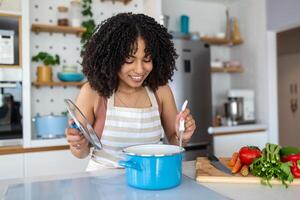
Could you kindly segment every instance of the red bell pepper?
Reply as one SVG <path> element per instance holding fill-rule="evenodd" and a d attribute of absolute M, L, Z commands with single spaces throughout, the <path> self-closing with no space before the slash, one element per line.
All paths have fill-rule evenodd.
<path fill-rule="evenodd" d="M 294 178 L 300 178 L 300 168 L 298 167 L 298 163 L 300 160 L 300 154 L 290 154 L 292 155 L 288 155 L 284 156 L 281 158 L 283 162 L 288 162 L 289 160 L 292 164 L 291 169 L 292 175 L 293 173 Z"/>

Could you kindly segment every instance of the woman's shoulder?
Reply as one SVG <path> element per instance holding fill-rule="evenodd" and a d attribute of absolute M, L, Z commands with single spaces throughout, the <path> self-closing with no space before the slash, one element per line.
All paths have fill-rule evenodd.
<path fill-rule="evenodd" d="M 78 97 L 77 101 L 84 102 L 85 105 L 89 106 L 93 106 L 93 107 L 99 103 L 100 100 L 101 102 L 103 98 L 99 98 L 102 97 L 99 93 L 90 86 L 89 82 L 86 82 L 81 88 Z"/>
<path fill-rule="evenodd" d="M 169 85 L 167 83 L 166 85 L 160 86 L 158 88 L 155 93 L 159 100 L 159 104 L 160 102 L 161 104 L 166 100 L 171 99 L 169 98 L 173 98 L 173 94 L 171 89 Z"/>
<path fill-rule="evenodd" d="M 172 91 L 169 85 L 167 83 L 166 85 L 160 86 L 158 88 L 156 92 L 157 96 L 160 97 L 168 96 L 172 94 Z"/>

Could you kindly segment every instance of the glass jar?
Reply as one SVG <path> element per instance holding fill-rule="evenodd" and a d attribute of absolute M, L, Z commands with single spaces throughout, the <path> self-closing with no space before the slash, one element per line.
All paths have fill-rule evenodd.
<path fill-rule="evenodd" d="M 70 7 L 71 13 L 71 26 L 76 27 L 82 26 L 81 25 L 81 6 L 80 1 L 76 0 L 72 0 L 74 1 L 71 1 L 71 9 Z"/>
<path fill-rule="evenodd" d="M 68 14 L 68 7 L 63 6 L 59 6 L 57 7 L 58 11 L 58 17 L 57 24 L 60 26 L 67 26 L 69 25 Z"/>

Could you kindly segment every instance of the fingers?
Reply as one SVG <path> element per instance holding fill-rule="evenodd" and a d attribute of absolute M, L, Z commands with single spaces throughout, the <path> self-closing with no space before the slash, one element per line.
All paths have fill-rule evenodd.
<path fill-rule="evenodd" d="M 68 125 L 71 126 L 74 122 L 74 120 L 73 119 L 69 119 L 68 121 Z"/>
<path fill-rule="evenodd" d="M 191 131 L 195 129 L 195 120 L 193 118 L 189 118 L 191 119 L 185 121 L 185 128 L 187 131 Z"/>
<path fill-rule="evenodd" d="M 196 128 L 196 124 L 194 119 L 193 119 L 192 115 L 189 114 L 186 118 L 185 123 L 185 131 L 183 137 L 183 138 L 185 141 L 189 141 L 193 134 Z"/>
<path fill-rule="evenodd" d="M 87 146 L 88 144 L 87 140 L 83 137 L 79 140 L 70 142 L 70 145 L 76 148 L 77 149 L 81 149 L 83 147 Z"/>
<path fill-rule="evenodd" d="M 65 133 L 68 143 L 70 143 L 70 144 L 78 142 L 82 140 L 83 139 L 85 139 L 83 135 L 81 134 L 80 134 L 79 130 L 72 128 L 68 127 L 65 131 Z"/>
<path fill-rule="evenodd" d="M 180 112 L 180 118 L 184 118 L 182 119 L 186 120 L 187 116 L 191 115 L 190 114 L 190 109 L 188 108 L 187 107 L 184 111 Z"/>

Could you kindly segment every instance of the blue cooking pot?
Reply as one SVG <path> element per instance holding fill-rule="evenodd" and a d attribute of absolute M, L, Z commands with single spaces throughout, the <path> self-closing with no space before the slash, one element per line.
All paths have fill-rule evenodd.
<path fill-rule="evenodd" d="M 152 190 L 156 190 L 172 188 L 177 186 L 181 183 L 182 175 L 182 164 L 184 148 L 173 145 L 151 144 L 147 145 L 138 145 L 129 147 L 124 149 L 123 151 L 126 155 L 125 160 L 119 161 L 119 165 L 125 167 L 125 171 L 126 175 L 127 183 L 130 186 L 138 188 Z"/>
<path fill-rule="evenodd" d="M 43 138 L 57 138 L 62 137 L 64 136 L 65 128 L 66 130 L 68 124 L 68 120 L 67 116 L 63 115 L 51 115 L 41 116 L 37 115 L 33 120 L 35 123 L 36 133 L 37 131 L 37 136 Z"/>

